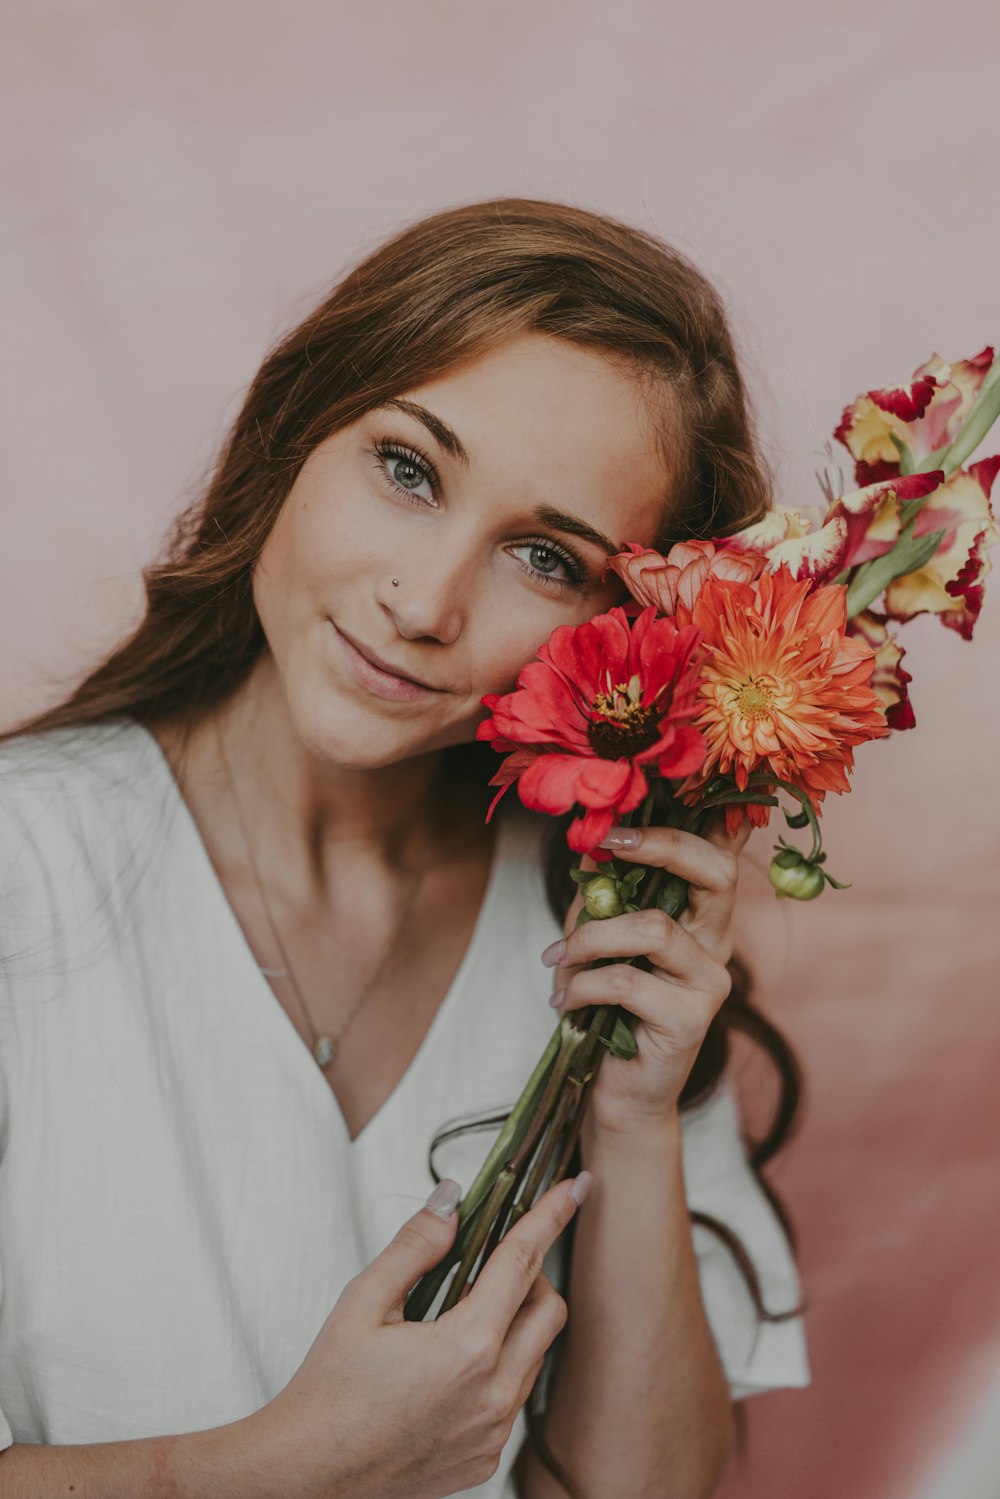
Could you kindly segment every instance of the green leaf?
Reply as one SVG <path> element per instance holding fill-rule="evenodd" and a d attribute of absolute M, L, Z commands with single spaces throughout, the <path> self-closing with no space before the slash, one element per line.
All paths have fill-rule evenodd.
<path fill-rule="evenodd" d="M 599 1037 L 600 1042 L 614 1055 L 626 1059 L 630 1059 L 638 1054 L 638 1045 L 632 1032 L 623 1018 L 619 1014 L 616 1018 L 611 1038 Z"/>
<path fill-rule="evenodd" d="M 900 469 L 901 475 L 910 475 L 913 471 L 913 456 L 907 444 L 894 432 L 890 430 L 889 435 L 899 455 Z"/>
<path fill-rule="evenodd" d="M 808 825 L 809 821 L 808 813 L 803 810 L 795 813 L 784 807 L 783 811 L 787 825 L 792 828 L 802 828 Z"/>
<path fill-rule="evenodd" d="M 862 565 L 848 589 L 846 604 L 848 618 L 853 618 L 869 606 L 895 578 L 917 571 L 935 554 L 946 532 L 942 530 L 917 538 L 904 531 L 891 551 Z"/>
<path fill-rule="evenodd" d="M 698 804 L 700 810 L 720 806 L 750 803 L 775 806 L 779 805 L 778 799 L 772 795 L 763 793 L 760 789 L 749 789 L 742 792 L 737 791 L 725 793 L 715 797 L 701 800 Z"/>
<path fill-rule="evenodd" d="M 944 451 L 931 456 L 939 461 L 931 463 L 925 462 L 929 468 L 941 467 L 948 476 L 954 473 L 975 450 L 1000 415 L 1000 355 L 997 355 L 983 382 L 959 432 Z"/>
<path fill-rule="evenodd" d="M 593 919 L 589 912 L 583 907 L 578 914 L 576 921 L 576 926 L 579 926 L 588 922 Z"/>
<path fill-rule="evenodd" d="M 688 896 L 688 882 L 679 876 L 669 875 L 664 881 L 657 894 L 656 907 L 670 916 L 675 918 L 684 909 Z"/>
<path fill-rule="evenodd" d="M 584 887 L 590 880 L 596 877 L 598 871 L 583 871 L 579 869 L 572 869 L 570 872 L 570 878 L 577 884 Z"/>

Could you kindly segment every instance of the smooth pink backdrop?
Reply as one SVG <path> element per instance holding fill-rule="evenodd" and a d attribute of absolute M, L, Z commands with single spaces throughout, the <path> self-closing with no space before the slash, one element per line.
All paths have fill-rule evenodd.
<path fill-rule="evenodd" d="M 726 295 L 785 504 L 816 500 L 815 467 L 845 403 L 863 388 L 901 380 L 933 352 L 954 360 L 1000 342 L 1000 216 L 995 165 L 1000 14 L 993 0 L 804 6 L 791 0 L 759 0 L 752 6 L 492 0 L 348 5 L 319 0 L 8 3 L 2 31 L 2 507 L 3 722 L 55 699 L 136 619 L 141 570 L 202 474 L 267 346 L 360 256 L 410 220 L 447 204 L 509 193 L 565 200 L 626 217 L 691 253 Z M 1000 1461 L 991 1415 L 1000 1401 L 998 1106 L 997 764 L 1000 582 L 995 578 L 972 646 L 925 618 L 906 630 L 918 730 L 860 750 L 854 795 L 829 805 L 824 820 L 831 870 L 853 887 L 804 908 L 774 901 L 764 878 L 771 838 L 751 842 L 740 923 L 763 997 L 794 1039 L 808 1069 L 811 1102 L 803 1130 L 772 1172 L 799 1225 L 813 1386 L 751 1401 L 751 1460 L 723 1489 L 727 1499 L 997 1499 Z"/>

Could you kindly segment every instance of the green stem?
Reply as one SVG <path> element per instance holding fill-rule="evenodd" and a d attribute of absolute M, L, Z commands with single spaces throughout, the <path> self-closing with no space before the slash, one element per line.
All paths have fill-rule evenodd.
<path fill-rule="evenodd" d="M 544 1098 L 563 1041 L 563 1024 L 560 1016 L 541 1057 L 467 1193 L 463 1198 L 459 1208 L 460 1222 L 472 1215 L 489 1193 L 497 1170 L 512 1152 L 518 1148 L 533 1123 L 540 1098 Z"/>
<path fill-rule="evenodd" d="M 511 1213 L 511 1226 L 518 1221 L 534 1202 L 559 1141 L 560 1133 L 575 1100 L 574 1086 L 578 1083 L 574 1073 L 570 1072 L 567 1077 L 545 1136 L 525 1181 L 522 1193 Z"/>
<path fill-rule="evenodd" d="M 494 1184 L 483 1211 L 477 1219 L 475 1228 L 442 1304 L 439 1316 L 457 1303 L 474 1264 L 484 1244 L 495 1215 L 502 1210 L 509 1195 L 514 1189 L 517 1171 L 509 1164 L 501 1170 Z"/>
<path fill-rule="evenodd" d="M 474 1231 L 478 1213 L 488 1199 L 500 1170 L 511 1153 L 517 1149 L 536 1116 L 562 1042 L 563 1021 L 561 1016 L 544 1051 L 497 1137 L 476 1177 L 458 1207 L 459 1226 L 451 1249 L 434 1268 L 416 1282 L 405 1302 L 404 1317 L 408 1320 L 423 1320 L 444 1281 L 454 1265 L 461 1261 Z"/>
<path fill-rule="evenodd" d="M 942 453 L 929 455 L 917 467 L 917 472 L 939 467 L 950 477 L 975 450 L 1000 415 L 1000 355 L 997 355 L 982 382 L 976 396 L 958 432 Z"/>
<path fill-rule="evenodd" d="M 568 1017 L 560 1017 L 561 1040 L 558 1055 L 549 1075 L 540 1101 L 522 1141 L 499 1173 L 483 1208 L 476 1216 L 474 1229 L 463 1245 L 456 1273 L 440 1309 L 439 1315 L 455 1304 L 483 1247 L 496 1213 L 505 1208 L 507 1195 L 512 1192 L 525 1164 L 529 1161 L 553 1114 L 558 1108 L 565 1079 L 576 1055 L 584 1041 L 586 1033 L 577 1030 Z"/>

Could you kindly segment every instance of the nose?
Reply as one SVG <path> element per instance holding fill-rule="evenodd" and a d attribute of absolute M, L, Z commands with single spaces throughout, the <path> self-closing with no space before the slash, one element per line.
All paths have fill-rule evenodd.
<path fill-rule="evenodd" d="M 387 565 L 376 589 L 377 602 L 390 617 L 398 634 L 407 640 L 425 640 L 443 644 L 453 644 L 461 632 L 464 615 L 463 577 L 467 575 L 468 561 L 457 555 L 448 556 L 439 551 L 432 557 L 414 549 L 391 566 Z"/>

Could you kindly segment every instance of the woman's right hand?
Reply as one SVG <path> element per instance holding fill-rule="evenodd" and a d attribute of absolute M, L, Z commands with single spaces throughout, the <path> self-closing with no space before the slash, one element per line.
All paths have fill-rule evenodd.
<path fill-rule="evenodd" d="M 567 1305 L 542 1268 L 543 1259 L 576 1210 L 570 1178 L 549 1188 L 504 1237 L 455 1306 L 432 1321 L 405 1321 L 403 1303 L 413 1283 L 439 1263 L 455 1241 L 457 1212 L 444 1219 L 426 1205 L 402 1225 L 385 1250 L 347 1284 L 300 1367 L 286 1387 L 253 1417 L 266 1459 L 281 1475 L 281 1493 L 300 1499 L 435 1499 L 481 1485 L 496 1472 L 503 1447 L 540 1371 L 546 1351 L 566 1322 Z"/>

